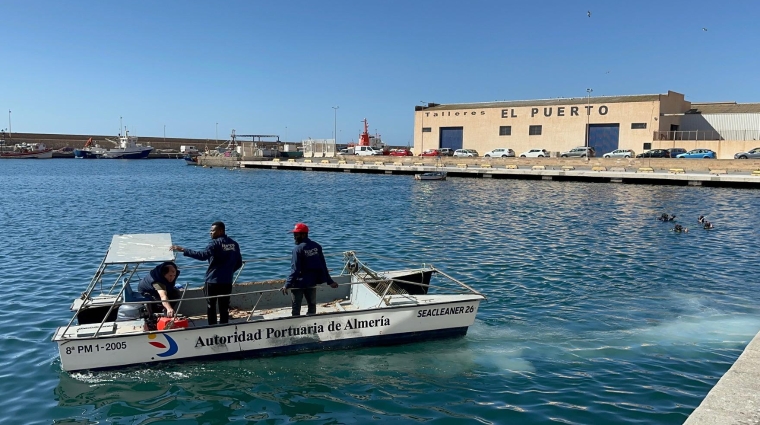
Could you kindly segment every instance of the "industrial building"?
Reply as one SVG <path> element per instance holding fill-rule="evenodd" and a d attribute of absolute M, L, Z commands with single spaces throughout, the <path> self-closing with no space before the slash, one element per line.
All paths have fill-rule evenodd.
<path fill-rule="evenodd" d="M 588 145 L 594 147 L 598 156 L 616 149 L 631 149 L 637 153 L 656 148 L 682 147 L 686 149 L 705 148 L 714 150 L 719 158 L 733 158 L 734 153 L 760 146 L 760 103 L 740 104 L 735 102 L 691 103 L 680 93 L 669 91 L 664 94 L 655 94 L 616 96 L 587 97 L 455 104 L 430 104 L 415 107 L 414 151 L 417 155 L 428 149 L 448 148 L 455 149 L 475 149 L 481 154 L 496 148 L 512 148 L 517 154 L 532 149 L 545 149 L 555 155 L 575 147 Z"/>

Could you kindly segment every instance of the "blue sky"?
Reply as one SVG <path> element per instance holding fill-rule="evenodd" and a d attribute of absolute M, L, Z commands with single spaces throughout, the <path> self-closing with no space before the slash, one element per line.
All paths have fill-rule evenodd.
<path fill-rule="evenodd" d="M 338 134 L 340 143 L 358 139 L 363 119 L 391 145 L 406 145 L 412 141 L 413 108 L 421 102 L 451 103 L 586 96 L 586 88 L 593 88 L 593 96 L 680 92 L 691 102 L 716 101 L 760 102 L 758 1 L 521 1 L 386 0 L 382 1 L 66 1 L 5 0 L 0 3 L 4 38 L 0 48 L 0 110 L 11 111 L 12 131 L 115 135 L 119 130 L 120 116 L 131 133 L 141 136 L 165 136 L 215 139 L 226 140 L 233 127 L 240 134 L 278 134 L 283 139 L 332 138 L 336 105 Z M 6 111 L 0 129 L 8 126 Z"/>

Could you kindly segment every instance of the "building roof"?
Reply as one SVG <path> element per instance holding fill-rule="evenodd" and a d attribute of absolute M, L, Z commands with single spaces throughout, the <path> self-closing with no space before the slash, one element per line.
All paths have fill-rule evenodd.
<path fill-rule="evenodd" d="M 685 113 L 688 114 L 710 114 L 733 113 L 760 113 L 760 103 L 747 103 L 741 104 L 734 102 L 716 102 L 714 103 L 691 103 L 691 109 Z"/>
<path fill-rule="evenodd" d="M 449 104 L 441 104 L 429 103 L 427 107 L 422 108 L 427 111 L 461 109 L 498 108 L 536 106 L 568 105 L 579 104 L 586 104 L 590 99 L 584 96 L 579 98 L 564 98 L 510 101 L 502 101 L 471 103 Z M 643 102 L 659 100 L 661 95 L 657 94 L 649 94 L 645 95 L 607 96 L 592 96 L 590 100 L 594 104 L 605 103 Z"/>

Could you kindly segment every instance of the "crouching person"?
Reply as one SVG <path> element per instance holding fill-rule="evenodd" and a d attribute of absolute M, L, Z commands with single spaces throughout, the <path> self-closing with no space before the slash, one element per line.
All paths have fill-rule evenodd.
<path fill-rule="evenodd" d="M 158 304 L 149 304 L 149 313 L 157 313 L 163 311 L 167 317 L 174 317 L 176 313 L 175 309 L 176 303 L 169 300 L 179 300 L 180 294 L 175 284 L 180 274 L 175 262 L 164 262 L 155 267 L 149 274 L 142 278 L 138 286 L 138 291 L 144 296 L 155 301 L 161 301 L 160 308 Z"/>

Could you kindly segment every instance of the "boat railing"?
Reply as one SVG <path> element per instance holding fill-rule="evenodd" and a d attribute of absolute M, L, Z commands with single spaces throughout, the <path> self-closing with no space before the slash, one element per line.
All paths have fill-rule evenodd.
<path fill-rule="evenodd" d="M 95 275 L 91 280 L 86 291 L 81 296 L 82 301 L 61 334 L 62 339 L 81 312 L 88 307 L 86 301 L 94 299 L 90 296 L 100 282 L 101 294 L 114 297 L 109 308 L 92 337 L 97 337 L 115 308 L 121 305 L 140 304 L 159 304 L 164 301 L 141 300 L 137 301 L 126 301 L 125 296 L 125 290 L 138 271 L 147 271 L 153 268 L 141 268 L 142 263 L 132 263 L 124 264 L 117 270 L 107 272 L 106 268 L 111 264 L 107 264 L 104 257 Z M 340 275 L 352 275 L 358 280 L 338 285 L 367 285 L 374 289 L 381 298 L 377 308 L 387 301 L 388 294 L 398 295 L 412 299 L 413 296 L 400 289 L 397 283 L 425 288 L 425 292 L 433 286 L 444 295 L 449 288 L 444 284 L 434 285 L 400 279 L 383 277 L 360 260 L 357 256 L 355 251 L 347 251 L 340 254 L 330 254 L 325 257 L 342 255 L 344 262 Z M 178 313 L 183 301 L 208 300 L 226 296 L 235 297 L 258 294 L 259 296 L 246 321 L 250 321 L 256 308 L 264 295 L 268 293 L 281 291 L 278 289 L 263 289 L 240 292 L 228 295 L 207 296 L 184 298 L 190 286 L 186 282 L 180 301 L 176 310 Z M 405 261 L 373 254 L 368 255 L 373 257 L 391 261 L 413 264 L 423 273 L 428 271 L 444 277 L 467 293 L 483 295 L 471 287 L 431 265 L 422 264 L 422 266 L 411 261 Z M 235 284 L 248 262 L 282 261 L 291 259 L 287 257 L 270 258 L 244 260 L 243 265 L 235 274 L 233 284 Z M 108 291 L 103 293 L 102 281 L 104 276 L 114 274 L 116 278 Z M 188 269 L 207 267 L 207 265 L 190 265 L 183 268 Z M 119 285 L 118 292 L 114 292 Z M 378 288 L 383 293 L 377 292 Z"/>
<path fill-rule="evenodd" d="M 147 263 L 138 263 L 124 264 L 123 267 L 107 269 L 109 265 L 113 266 L 115 264 L 105 264 L 105 255 L 95 274 L 88 285 L 88 287 L 82 294 L 83 299 L 88 298 L 94 289 L 100 284 L 100 292 L 106 295 L 112 295 L 119 283 L 129 271 L 131 281 L 135 274 L 150 272 L 154 267 L 154 265 L 142 266 Z M 292 257 L 272 257 L 268 258 L 253 258 L 242 261 L 242 266 L 234 275 L 233 283 L 236 283 L 248 263 L 256 263 L 280 261 L 290 261 Z M 116 275 L 113 284 L 104 293 L 102 279 L 106 276 Z M 199 263 L 195 265 L 183 265 L 182 270 L 204 269 L 208 267 L 208 264 Z M 336 257 L 344 255 L 339 253 L 337 254 L 325 254 L 325 257 Z"/>
<path fill-rule="evenodd" d="M 250 321 L 262 297 L 268 293 L 275 293 L 280 291 L 280 289 L 263 289 L 248 291 L 238 292 L 228 295 L 204 296 L 187 298 L 185 295 L 189 289 L 189 284 L 185 284 L 176 311 L 179 314 L 182 302 L 191 301 L 205 301 L 227 296 L 234 298 L 249 295 L 260 295 L 254 306 L 248 315 L 246 322 Z M 124 282 L 123 286 L 115 297 L 109 308 L 92 336 L 93 338 L 99 335 L 112 312 L 121 305 L 135 305 L 160 304 L 165 301 L 159 300 L 150 300 L 126 301 L 124 295 L 128 282 Z M 348 286 L 369 284 L 386 282 L 390 280 L 407 284 L 428 288 L 434 285 L 432 285 L 399 279 L 382 279 L 364 280 L 339 284 L 339 286 Z M 82 303 L 77 310 L 65 328 L 60 334 L 62 339 L 66 339 L 65 335 L 72 326 L 74 321 L 85 307 L 85 303 Z M 471 293 L 483 295 L 477 291 L 449 276 L 439 270 L 432 268 L 453 281 L 468 289 Z M 387 295 L 387 289 L 381 298 L 381 302 L 375 308 L 379 308 Z M 408 294 L 398 294 L 411 298 L 413 297 Z M 388 285 L 388 290 L 392 285 Z"/>

